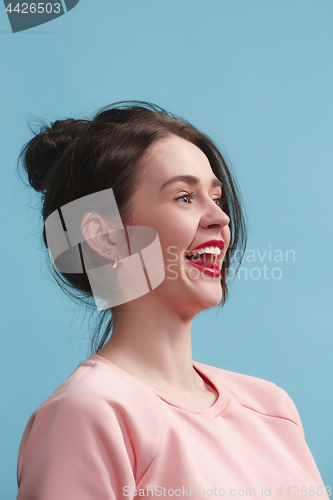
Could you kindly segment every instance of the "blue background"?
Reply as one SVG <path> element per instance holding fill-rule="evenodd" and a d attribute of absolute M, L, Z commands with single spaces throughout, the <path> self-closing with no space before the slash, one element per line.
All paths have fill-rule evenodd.
<path fill-rule="evenodd" d="M 21 33 L 12 34 L 5 10 L 0 7 L 1 81 L 1 180 L 2 228 L 1 261 L 2 379 L 1 443 L 3 464 L 0 470 L 1 498 L 14 498 L 16 494 L 16 461 L 22 433 L 30 415 L 74 369 L 80 361 L 88 357 L 91 328 L 78 307 L 66 298 L 48 274 L 45 253 L 41 249 L 38 197 L 29 189 L 23 187 L 16 174 L 16 160 L 21 147 L 32 136 L 25 122 L 35 116 L 50 120 L 72 117 L 89 117 L 100 107 L 118 100 L 135 99 L 152 101 L 184 117 L 212 137 L 228 156 L 241 186 L 249 219 L 249 249 L 255 252 L 257 261 L 245 258 L 244 270 L 234 282 L 229 302 L 217 316 L 214 309 L 198 316 L 193 323 L 193 356 L 198 361 L 267 379 L 284 388 L 295 402 L 303 423 L 307 441 L 325 484 L 333 486 L 332 433 L 333 406 L 332 399 L 332 247 L 333 71 L 333 5 L 331 0 L 149 0 L 97 1 L 81 0 L 74 9 L 54 21 Z M 274 250 L 281 250 L 285 260 L 287 250 L 295 250 L 295 261 L 274 262 Z M 270 273 L 275 266 L 282 270 L 282 279 L 274 279 Z M 263 265 L 269 268 L 264 278 Z"/>

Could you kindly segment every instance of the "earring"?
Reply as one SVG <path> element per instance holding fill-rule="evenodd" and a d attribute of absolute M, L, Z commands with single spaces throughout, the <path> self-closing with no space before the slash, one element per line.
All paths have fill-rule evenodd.
<path fill-rule="evenodd" d="M 117 267 L 118 259 L 119 261 L 119 256 L 117 253 L 115 256 L 115 260 L 113 261 L 111 261 L 112 267 L 113 268 Z M 111 251 L 109 250 L 107 250 L 103 248 L 102 251 L 103 253 L 107 253 L 109 256 L 111 253 Z"/>
<path fill-rule="evenodd" d="M 112 268 L 118 267 L 117 266 L 119 256 L 117 253 L 115 256 L 115 260 L 111 262 L 112 266 Z"/>

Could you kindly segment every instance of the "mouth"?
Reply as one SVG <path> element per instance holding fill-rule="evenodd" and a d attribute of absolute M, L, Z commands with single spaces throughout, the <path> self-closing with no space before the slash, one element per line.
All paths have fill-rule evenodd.
<path fill-rule="evenodd" d="M 197 255 L 185 256 L 185 259 L 188 263 L 204 273 L 213 277 L 221 277 L 221 270 L 217 263 L 217 255 L 206 253 L 202 253 L 204 254 Z"/>
<path fill-rule="evenodd" d="M 203 254 L 189 255 L 185 255 L 186 259 L 192 263 L 194 263 L 204 267 L 212 268 L 215 264 L 216 266 L 217 255 L 208 253 L 201 253 Z"/>

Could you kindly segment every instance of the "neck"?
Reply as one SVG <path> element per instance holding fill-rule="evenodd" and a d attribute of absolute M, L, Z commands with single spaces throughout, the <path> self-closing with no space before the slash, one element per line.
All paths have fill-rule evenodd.
<path fill-rule="evenodd" d="M 118 307 L 113 314 L 114 326 L 111 338 L 98 353 L 125 371 L 151 385 L 162 392 L 171 387 L 178 392 L 193 392 L 202 386 L 203 382 L 201 378 L 193 368 L 191 333 L 192 316 L 184 317 L 173 307 L 168 308 L 166 301 L 153 303 L 141 299 Z"/>

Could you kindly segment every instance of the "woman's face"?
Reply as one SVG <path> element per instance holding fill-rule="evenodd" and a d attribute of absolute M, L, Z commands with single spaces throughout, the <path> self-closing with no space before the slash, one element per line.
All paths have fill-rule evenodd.
<path fill-rule="evenodd" d="M 221 301 L 222 291 L 219 271 L 206 267 L 214 265 L 220 269 L 230 241 L 229 217 L 220 209 L 218 200 L 222 193 L 220 183 L 213 172 L 205 154 L 193 144 L 177 136 L 170 136 L 154 142 L 143 161 L 144 179 L 134 196 L 134 210 L 131 225 L 149 226 L 157 231 L 161 245 L 165 266 L 165 278 L 162 284 L 148 294 L 147 298 L 164 300 L 185 314 L 194 315 L 203 310 L 215 306 Z M 188 260 L 184 255 L 207 242 L 207 247 L 220 247 L 221 254 L 216 257 L 207 253 L 200 256 L 198 263 L 207 264 L 202 267 Z M 189 177 L 187 179 L 173 179 L 177 176 Z M 212 244 L 208 244 L 212 240 L 217 240 Z M 210 250 L 216 253 L 216 248 Z"/>

